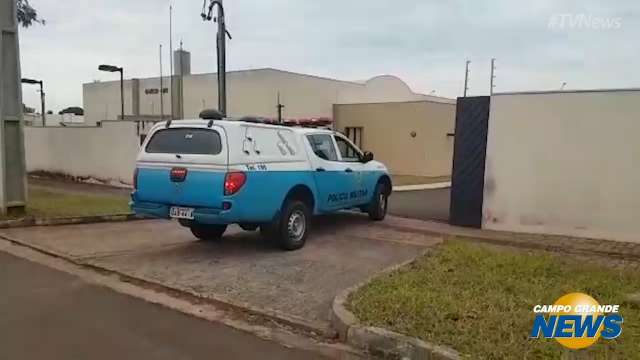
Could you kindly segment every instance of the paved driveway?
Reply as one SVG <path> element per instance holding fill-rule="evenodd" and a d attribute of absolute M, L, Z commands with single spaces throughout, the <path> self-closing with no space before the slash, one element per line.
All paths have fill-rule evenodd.
<path fill-rule="evenodd" d="M 433 220 L 448 221 L 449 216 L 450 196 L 450 187 L 443 189 L 394 192 L 389 200 L 389 213 L 398 216 L 426 220 Z"/>
<path fill-rule="evenodd" d="M 117 293 L 103 287 L 87 283 L 77 277 L 25 260 L 0 252 L 0 282 L 3 294 L 0 298 L 0 306 L 3 312 L 0 321 L 0 359 L 103 359 L 107 360 L 118 359 L 237 359 L 321 359 L 320 355 L 307 351 L 288 348 L 282 345 L 264 340 L 239 330 L 185 315 L 167 308 Z"/>
<path fill-rule="evenodd" d="M 0 235 L 36 246 L 75 260 L 197 295 L 282 314 L 301 323 L 323 330 L 328 329 L 330 304 L 337 292 L 362 281 L 384 268 L 409 260 L 441 240 L 427 235 L 393 230 L 374 225 L 362 214 L 345 213 L 321 218 L 315 222 L 313 232 L 304 248 L 293 252 L 284 252 L 265 242 L 257 232 L 246 232 L 232 226 L 220 243 L 196 241 L 188 230 L 171 221 L 153 220 L 113 223 L 8 229 L 0 231 Z"/>

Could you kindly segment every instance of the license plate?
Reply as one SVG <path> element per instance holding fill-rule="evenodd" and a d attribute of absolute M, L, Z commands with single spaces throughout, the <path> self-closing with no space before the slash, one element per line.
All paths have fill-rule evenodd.
<path fill-rule="evenodd" d="M 192 220 L 194 218 L 193 214 L 194 210 L 193 208 L 179 207 L 177 207 L 173 206 L 175 207 L 170 207 L 170 211 L 169 215 L 173 218 L 188 219 Z"/>

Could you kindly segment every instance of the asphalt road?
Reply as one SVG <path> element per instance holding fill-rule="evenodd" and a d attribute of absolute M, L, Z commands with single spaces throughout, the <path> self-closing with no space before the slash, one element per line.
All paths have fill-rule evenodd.
<path fill-rule="evenodd" d="M 0 358 L 5 359 L 239 359 L 320 359 L 317 354 L 284 347 L 223 325 L 193 318 L 178 312 L 87 283 L 71 275 L 0 252 Z"/>
<path fill-rule="evenodd" d="M 424 220 L 434 220 L 447 221 L 449 217 L 450 193 L 450 188 L 441 189 L 412 191 L 394 192 L 389 199 L 389 205 L 388 212 L 393 215 Z"/>

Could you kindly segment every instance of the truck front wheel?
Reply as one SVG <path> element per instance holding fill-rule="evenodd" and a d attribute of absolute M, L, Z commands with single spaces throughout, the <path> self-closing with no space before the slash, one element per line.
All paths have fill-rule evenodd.
<path fill-rule="evenodd" d="M 369 205 L 368 212 L 370 219 L 376 221 L 380 221 L 384 219 L 386 215 L 387 211 L 388 201 L 388 194 L 385 187 L 382 183 L 378 183 L 375 191 L 373 199 Z"/>

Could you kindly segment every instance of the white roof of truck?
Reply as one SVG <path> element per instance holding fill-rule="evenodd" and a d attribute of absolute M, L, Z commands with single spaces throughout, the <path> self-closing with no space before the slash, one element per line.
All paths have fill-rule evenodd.
<path fill-rule="evenodd" d="M 228 119 L 224 120 L 213 120 L 213 124 L 218 126 L 227 127 L 253 126 L 258 127 L 280 129 L 288 129 L 302 134 L 311 133 L 325 132 L 329 134 L 334 132 L 332 130 L 321 128 L 294 126 L 289 126 L 269 124 L 265 124 L 257 122 L 249 122 L 238 120 L 231 120 Z M 190 126 L 206 128 L 211 120 L 205 119 L 186 119 L 184 120 L 171 120 L 170 128 L 175 125 L 182 126 Z M 154 127 L 151 130 L 153 131 L 157 129 L 166 127 L 167 121 L 156 123 Z"/>

